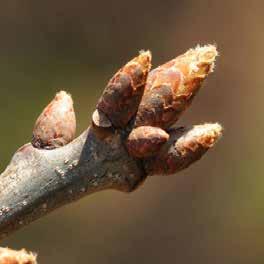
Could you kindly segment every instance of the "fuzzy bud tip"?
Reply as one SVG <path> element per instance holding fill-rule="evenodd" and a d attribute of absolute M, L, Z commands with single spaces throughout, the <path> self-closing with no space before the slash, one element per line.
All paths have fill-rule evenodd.
<path fill-rule="evenodd" d="M 189 70 L 189 74 L 193 74 L 198 76 L 196 77 L 205 77 L 208 73 L 213 72 L 213 71 L 215 64 L 215 60 L 218 54 L 216 47 L 217 46 L 211 45 L 202 46 L 198 45 L 195 49 L 191 49 L 184 54 L 183 56 L 185 56 L 187 61 L 188 59 L 189 61 L 190 66 Z"/>
<path fill-rule="evenodd" d="M 12 250 L 8 248 L 0 248 L 0 263 L 3 264 L 26 264 L 37 264 L 36 257 L 36 255 L 23 249 L 19 251 Z"/>
<path fill-rule="evenodd" d="M 149 70 L 151 69 L 151 65 L 152 55 L 150 51 L 148 50 L 146 51 L 142 50 L 139 52 L 139 56 L 134 59 L 135 60 L 141 65 L 144 70 L 145 73 L 150 71 Z"/>
<path fill-rule="evenodd" d="M 207 124 L 193 126 L 194 127 L 181 137 L 179 138 L 175 144 L 176 149 L 182 154 L 180 155 L 184 155 L 190 151 L 195 152 L 198 148 L 202 147 L 204 149 L 208 149 L 214 146 L 215 144 L 222 135 L 222 133 L 223 129 L 221 125 L 217 123 L 209 124 L 211 123 L 205 123 Z"/>
<path fill-rule="evenodd" d="M 170 131 L 170 138 L 168 142 L 162 148 L 156 157 L 150 159 L 145 162 L 145 168 L 149 175 L 153 175 L 157 174 L 161 175 L 167 175 L 176 173 L 188 167 L 192 164 L 198 160 L 206 153 L 209 148 L 213 147 L 222 134 L 222 127 L 217 123 L 213 124 L 209 124 L 197 125 L 190 128 L 184 128 L 184 127 L 173 130 Z"/>

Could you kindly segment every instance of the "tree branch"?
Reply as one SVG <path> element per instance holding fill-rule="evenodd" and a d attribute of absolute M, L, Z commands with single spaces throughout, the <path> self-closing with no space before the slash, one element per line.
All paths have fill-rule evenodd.
<path fill-rule="evenodd" d="M 30 144 L 23 146 L 14 156 L 6 171 L 1 174 L 0 189 L 1 204 L 0 231 L 2 237 L 10 232 L 26 224 L 56 208 L 80 198 L 84 195 L 109 188 L 117 189 L 123 191 L 132 191 L 146 177 L 144 172 L 133 158 L 128 155 L 121 142 L 120 135 L 114 134 L 109 137 L 105 140 L 100 140 L 96 135 L 94 129 L 90 128 L 71 143 L 61 148 L 53 150 L 40 150 L 34 147 Z"/>
<path fill-rule="evenodd" d="M 60 93 L 43 112 L 38 119 L 33 133 L 34 137 L 32 142 L 25 145 L 16 152 L 9 165 L 0 176 L 0 237 L 3 238 L 15 230 L 61 206 L 77 200 L 85 195 L 107 189 L 113 189 L 125 192 L 130 192 L 136 189 L 144 180 L 147 176 L 159 174 L 173 174 L 187 167 L 200 158 L 209 148 L 213 146 L 221 135 L 222 129 L 219 124 L 206 124 L 189 128 L 170 129 L 170 125 L 189 104 L 201 83 L 210 71 L 210 67 L 213 63 L 216 54 L 213 54 L 213 60 L 203 55 L 205 51 L 200 48 L 196 52 L 196 58 L 191 51 L 191 62 L 189 56 L 185 64 L 195 68 L 196 73 L 190 72 L 181 77 L 182 82 L 174 82 L 175 74 L 171 74 L 166 63 L 165 74 L 161 68 L 153 71 L 149 80 L 149 86 L 146 76 L 149 70 L 149 59 L 150 53 L 146 53 L 133 60 L 123 67 L 111 80 L 107 87 L 93 116 L 93 124 L 81 135 L 71 142 L 75 129 L 75 120 L 71 101 L 66 93 Z M 175 89 L 175 85 L 183 90 L 182 85 L 186 86 L 184 96 L 169 98 L 168 93 L 164 93 L 164 84 L 168 88 Z M 168 116 L 167 108 L 154 100 L 148 100 L 158 93 L 160 101 L 165 95 L 167 101 L 172 104 Z M 173 60 L 173 70 L 181 71 L 183 60 L 182 55 L 179 63 Z M 158 83 L 163 85 L 154 95 L 148 88 Z M 152 129 L 145 127 L 145 123 L 151 126 L 153 122 L 157 124 L 161 124 L 160 129 Z M 145 93 L 141 102 L 143 86 L 147 82 Z M 213 53 L 212 48 L 208 48 L 205 52 Z M 154 109 L 154 112 L 145 113 L 150 109 Z M 122 111 L 128 105 L 130 110 Z M 118 108 L 116 104 L 123 99 Z M 140 124 L 135 122 L 139 116 Z M 156 110 L 158 119 L 153 114 Z M 64 121 L 58 123 L 58 118 Z M 165 116 L 169 117 L 165 123 Z M 163 135 L 162 141 L 158 138 Z M 162 129 L 166 129 L 163 134 Z"/>

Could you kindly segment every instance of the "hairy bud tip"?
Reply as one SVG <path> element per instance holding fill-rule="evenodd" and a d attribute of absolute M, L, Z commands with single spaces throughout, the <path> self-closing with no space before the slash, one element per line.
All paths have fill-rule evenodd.
<path fill-rule="evenodd" d="M 175 130 L 170 131 L 170 138 L 168 142 L 163 146 L 158 154 L 158 155 L 145 161 L 145 168 L 149 175 L 154 175 L 158 174 L 167 175 L 176 173 L 181 170 L 185 169 L 203 156 L 209 148 L 213 147 L 222 134 L 222 127 L 217 123 L 215 124 L 208 124 L 198 125 L 193 127 L 189 129 L 185 128 L 179 128 Z"/>

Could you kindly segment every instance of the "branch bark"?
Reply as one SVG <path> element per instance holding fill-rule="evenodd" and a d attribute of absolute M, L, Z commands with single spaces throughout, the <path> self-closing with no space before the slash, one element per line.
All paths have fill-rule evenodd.
<path fill-rule="evenodd" d="M 125 192 L 130 192 L 136 189 L 148 176 L 158 174 L 162 175 L 175 173 L 186 168 L 201 157 L 217 140 L 221 135 L 222 130 L 219 124 L 206 124 L 188 128 L 166 129 L 167 136 L 162 142 L 157 139 L 157 133 L 148 133 L 151 129 L 136 129 L 140 125 L 135 124 L 137 108 L 142 109 L 147 107 L 144 100 L 150 92 L 144 94 L 141 104 L 145 107 L 139 107 L 140 99 L 138 92 L 130 93 L 130 91 L 140 89 L 142 95 L 142 87 L 149 69 L 149 60 L 144 60 L 139 55 L 139 59 L 134 59 L 118 72 L 110 82 L 100 101 L 101 109 L 97 109 L 93 123 L 85 132 L 73 141 L 68 143 L 73 134 L 75 127 L 73 116 L 57 99 L 46 108 L 38 120 L 34 135 L 33 143 L 29 143 L 20 148 L 15 154 L 6 170 L 0 176 L 0 238 L 4 238 L 10 233 L 61 206 L 77 200 L 86 195 L 106 189 L 113 189 Z M 193 65 L 197 62 L 199 72 L 180 79 L 189 81 L 187 82 L 170 82 L 181 87 L 186 84 L 186 90 L 192 96 L 185 95 L 184 100 L 181 94 L 175 109 L 170 108 L 168 124 L 177 119 L 180 112 L 188 106 L 196 88 L 200 87 L 201 79 L 206 77 L 213 62 L 210 62 L 192 57 L 192 61 L 187 60 L 187 65 Z M 168 126 L 164 123 L 167 109 L 155 100 L 149 100 L 153 94 L 150 93 L 150 97 L 146 99 L 151 110 L 158 111 L 158 122 L 154 114 L 148 115 L 143 110 L 139 113 L 141 125 L 154 121 L 162 124 L 161 129 Z M 159 77 L 162 71 L 159 67 L 151 76 L 151 85 L 159 78 L 159 84 L 164 83 L 168 86 L 167 77 L 172 81 L 174 74 L 163 74 Z M 120 110 L 127 105 L 134 108 L 127 112 L 134 118 L 129 118 Z M 164 89 L 160 89 L 155 95 L 159 94 L 158 100 L 165 96 Z M 116 109 L 119 98 L 125 98 L 121 107 Z M 140 157 L 130 155 L 132 151 L 126 151 L 130 146 Z M 62 117 L 65 123 L 57 123 L 58 112 Z M 129 143 L 129 135 L 134 128 L 133 140 Z M 141 74 L 139 66 L 134 63 L 139 61 L 143 69 Z M 67 99 L 70 111 L 72 112 L 72 102 Z M 201 55 L 200 47 L 196 55 Z M 207 65 L 205 73 L 201 70 Z M 113 92 L 112 89 L 118 89 L 118 93 Z M 174 105 L 167 96 L 166 100 Z M 155 149 L 155 153 L 151 154 L 151 149 Z M 176 70 L 180 71 L 182 63 Z M 117 111 L 112 110 L 111 101 L 113 106 Z M 178 64 L 173 61 L 173 67 Z M 115 127 L 113 121 L 120 127 Z M 164 70 L 168 70 L 167 63 Z M 193 82 L 198 78 L 200 82 Z M 150 53 L 146 53 L 149 59 Z M 173 117 L 173 111 L 177 115 Z M 157 71 L 159 76 L 155 77 Z M 56 123 L 52 123 L 55 119 Z"/>
<path fill-rule="evenodd" d="M 35 148 L 30 144 L 27 144 L 18 150 L 6 170 L 1 174 L 0 181 L 0 200 L 1 204 L 0 211 L 0 233 L 2 237 L 15 230 L 48 213 L 56 208 L 94 192 L 110 188 L 128 192 L 134 190 L 139 183 L 145 178 L 145 174 L 139 163 L 129 156 L 122 144 L 120 135 L 114 134 L 104 140 L 99 139 L 93 128 L 89 128 L 86 132 L 69 144 L 61 148 L 53 150 L 42 150 Z"/>

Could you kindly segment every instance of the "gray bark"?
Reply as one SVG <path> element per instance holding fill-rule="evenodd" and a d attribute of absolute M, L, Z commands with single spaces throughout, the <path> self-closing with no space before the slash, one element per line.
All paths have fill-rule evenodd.
<path fill-rule="evenodd" d="M 59 207 L 63 205 L 79 199 L 85 195 L 110 188 L 126 192 L 133 191 L 142 181 L 146 176 L 141 163 L 129 156 L 122 143 L 121 134 L 115 133 L 101 140 L 94 128 L 90 128 L 71 143 L 61 148 L 50 150 L 42 150 L 35 148 L 29 143 L 20 148 L 15 154 L 6 170 L 0 176 L 0 233 L 1 239 L 13 231 L 25 225 Z"/>

